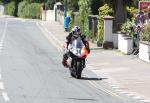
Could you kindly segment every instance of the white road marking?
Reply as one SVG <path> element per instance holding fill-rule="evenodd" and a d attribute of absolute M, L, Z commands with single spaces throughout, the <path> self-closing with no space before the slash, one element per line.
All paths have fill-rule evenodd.
<path fill-rule="evenodd" d="M 0 54 L 4 46 L 4 40 L 6 35 L 8 23 L 9 22 L 5 21 L 5 25 L 4 30 L 2 36 L 0 40 Z M 3 99 L 4 97 L 5 102 L 9 102 L 10 100 L 7 94 L 8 93 L 4 91 L 5 89 L 4 83 L 2 82 L 0 82 L 0 89 L 3 90 L 2 95 Z M 2 69 L 0 67 L 0 80 L 2 80 L 2 74 L 1 73 Z"/>
<path fill-rule="evenodd" d="M 115 86 L 111 87 L 114 89 L 119 89 L 119 87 Z"/>
<path fill-rule="evenodd" d="M 6 92 L 2 92 L 2 95 L 5 101 L 5 102 L 9 102 L 10 100 Z"/>
<path fill-rule="evenodd" d="M 0 82 L 0 89 L 3 90 L 5 89 L 4 84 L 3 82 Z"/>
<path fill-rule="evenodd" d="M 5 21 L 5 25 L 4 30 L 2 36 L 0 40 L 0 52 L 1 52 L 3 48 L 4 40 L 6 34 L 7 26 L 8 25 L 7 21 Z"/>
<path fill-rule="evenodd" d="M 122 94 L 128 94 L 128 92 L 124 91 L 119 92 Z"/>
<path fill-rule="evenodd" d="M 2 79 L 1 70 L 0 72 L 0 81 Z"/>
<path fill-rule="evenodd" d="M 116 92 L 120 93 L 124 91 L 120 89 L 118 89 L 117 88 Z"/>
<path fill-rule="evenodd" d="M 106 66 L 111 64 L 108 62 L 104 62 L 102 63 L 90 63 L 87 65 L 94 66 Z"/>
<path fill-rule="evenodd" d="M 143 99 L 139 96 L 135 96 L 132 98 L 139 99 Z"/>
<path fill-rule="evenodd" d="M 0 41 L 1 42 L 2 42 L 3 44 L 6 33 L 8 22 L 6 20 L 5 25 L 2 37 Z"/>
<path fill-rule="evenodd" d="M 123 99 L 123 98 L 115 93 L 112 92 L 106 89 L 102 88 L 99 86 L 98 86 L 96 82 L 92 81 L 87 81 L 96 88 L 112 96 L 119 97 L 117 98 Z"/>
<path fill-rule="evenodd" d="M 133 97 L 135 95 L 131 93 L 130 93 L 126 95 L 129 95 L 127 96 Z"/>
<path fill-rule="evenodd" d="M 21 19 L 22 23 L 23 22 L 27 21 L 25 19 Z"/>
<path fill-rule="evenodd" d="M 148 100 L 141 100 L 141 101 L 146 103 L 150 103 L 150 101 Z"/>

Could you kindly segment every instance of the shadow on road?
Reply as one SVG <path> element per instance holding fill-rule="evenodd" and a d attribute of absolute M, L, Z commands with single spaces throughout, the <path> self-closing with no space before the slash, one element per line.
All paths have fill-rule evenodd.
<path fill-rule="evenodd" d="M 92 78 L 86 77 L 82 77 L 81 80 L 92 80 L 96 81 L 98 80 L 109 79 L 107 78 Z"/>

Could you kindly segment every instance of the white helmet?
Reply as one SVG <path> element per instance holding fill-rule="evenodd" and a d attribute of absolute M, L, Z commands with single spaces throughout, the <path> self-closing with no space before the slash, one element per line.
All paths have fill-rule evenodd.
<path fill-rule="evenodd" d="M 74 37 L 78 37 L 80 33 L 80 27 L 76 26 L 75 26 L 72 28 L 72 32 Z"/>

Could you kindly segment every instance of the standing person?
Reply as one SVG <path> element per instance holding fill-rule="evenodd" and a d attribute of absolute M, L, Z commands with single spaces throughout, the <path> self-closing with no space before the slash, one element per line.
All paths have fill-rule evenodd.
<path fill-rule="evenodd" d="M 150 6 L 148 6 L 148 20 L 149 18 L 148 22 L 150 22 Z"/>
<path fill-rule="evenodd" d="M 40 17 L 42 20 L 46 20 L 46 6 L 44 2 L 41 6 L 40 11 Z"/>

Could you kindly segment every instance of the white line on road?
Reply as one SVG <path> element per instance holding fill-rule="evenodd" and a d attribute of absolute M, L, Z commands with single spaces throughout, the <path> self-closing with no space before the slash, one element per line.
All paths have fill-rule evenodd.
<path fill-rule="evenodd" d="M 0 41 L 2 44 L 4 41 L 4 40 L 6 33 L 8 23 L 9 22 L 5 21 L 5 25 L 2 37 Z"/>
<path fill-rule="evenodd" d="M 0 71 L 0 81 L 2 79 L 1 70 Z"/>
<path fill-rule="evenodd" d="M 139 99 L 143 99 L 139 96 L 135 96 L 132 98 Z"/>
<path fill-rule="evenodd" d="M 150 103 L 150 101 L 148 100 L 141 100 L 141 101 L 146 103 Z"/>
<path fill-rule="evenodd" d="M 2 92 L 2 95 L 5 101 L 5 102 L 9 102 L 10 100 L 6 92 Z"/>
<path fill-rule="evenodd" d="M 119 97 L 117 98 L 123 99 L 123 98 L 115 93 L 114 93 L 109 90 L 103 88 L 98 85 L 97 84 L 95 81 L 87 81 L 96 88 L 112 96 Z"/>
<path fill-rule="evenodd" d="M 21 20 L 22 22 L 26 22 L 26 20 L 24 19 Z"/>
<path fill-rule="evenodd" d="M 0 82 L 0 89 L 3 90 L 5 89 L 4 84 L 3 82 Z"/>
<path fill-rule="evenodd" d="M 6 33 L 7 27 L 7 23 L 8 25 L 7 21 L 5 21 L 5 25 L 4 30 L 2 36 L 0 40 L 0 53 L 3 48 L 4 40 Z"/>
<path fill-rule="evenodd" d="M 9 22 L 5 21 L 5 25 L 4 30 L 2 36 L 0 40 L 0 54 L 2 50 L 4 45 L 2 44 L 4 44 L 4 40 L 6 35 L 8 23 Z M 8 93 L 3 91 L 2 93 L 3 99 L 4 97 L 5 102 L 9 102 L 10 100 L 7 94 Z M 0 82 L 0 88 L 1 90 L 5 90 L 5 87 L 3 82 Z M 1 73 L 2 69 L 0 67 L 0 81 L 2 78 L 2 74 Z"/>

